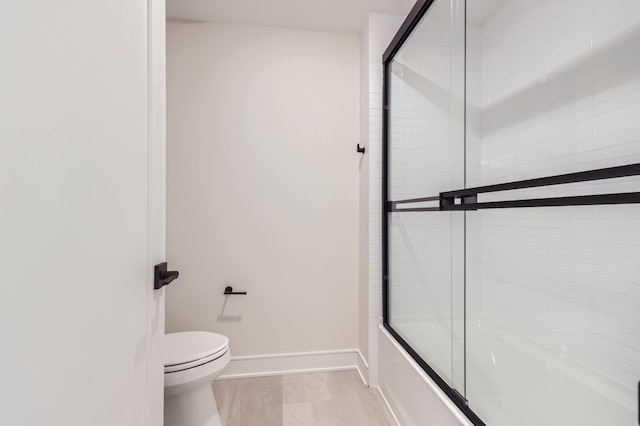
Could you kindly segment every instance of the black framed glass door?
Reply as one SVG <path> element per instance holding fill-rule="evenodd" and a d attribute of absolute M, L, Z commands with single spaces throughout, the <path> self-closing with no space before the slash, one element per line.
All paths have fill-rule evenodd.
<path fill-rule="evenodd" d="M 581 3 L 574 1 L 497 1 L 419 0 L 384 55 L 383 134 L 383 300 L 384 326 L 475 425 L 564 425 L 637 424 L 637 384 L 640 377 L 640 268 L 640 99 L 640 28 L 640 6 L 623 1 Z"/>

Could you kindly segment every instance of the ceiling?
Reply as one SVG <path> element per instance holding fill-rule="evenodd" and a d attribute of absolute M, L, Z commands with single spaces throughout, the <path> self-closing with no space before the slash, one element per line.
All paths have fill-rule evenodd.
<path fill-rule="evenodd" d="M 198 21 L 210 21 L 275 26 L 302 29 L 337 32 L 358 33 L 362 30 L 369 12 L 379 12 L 406 16 L 416 0 L 166 0 L 167 17 L 171 19 Z"/>

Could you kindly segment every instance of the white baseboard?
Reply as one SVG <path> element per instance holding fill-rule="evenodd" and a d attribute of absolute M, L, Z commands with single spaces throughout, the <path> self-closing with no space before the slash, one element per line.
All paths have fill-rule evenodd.
<path fill-rule="evenodd" d="M 359 349 L 357 352 L 358 356 L 357 361 L 357 365 L 356 367 L 359 374 L 365 386 L 369 386 L 369 369 L 368 364 Z"/>
<path fill-rule="evenodd" d="M 349 370 L 357 369 L 360 362 L 360 357 L 357 349 L 326 351 L 246 356 L 232 357 L 229 365 L 218 379 L 228 379 L 304 373 Z"/>

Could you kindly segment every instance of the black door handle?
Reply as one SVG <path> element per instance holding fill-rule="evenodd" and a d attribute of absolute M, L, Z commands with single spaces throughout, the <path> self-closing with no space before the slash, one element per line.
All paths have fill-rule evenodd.
<path fill-rule="evenodd" d="M 179 271 L 167 271 L 167 261 L 159 264 L 155 265 L 154 270 L 154 289 L 159 289 L 171 283 L 173 280 L 177 279 L 179 275 Z"/>

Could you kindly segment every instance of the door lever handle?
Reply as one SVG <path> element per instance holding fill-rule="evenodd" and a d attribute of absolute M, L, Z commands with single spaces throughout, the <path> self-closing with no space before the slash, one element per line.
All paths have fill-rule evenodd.
<path fill-rule="evenodd" d="M 154 289 L 159 289 L 169 284 L 180 276 L 178 271 L 167 271 L 167 261 L 159 264 L 155 265 L 154 270 Z"/>

